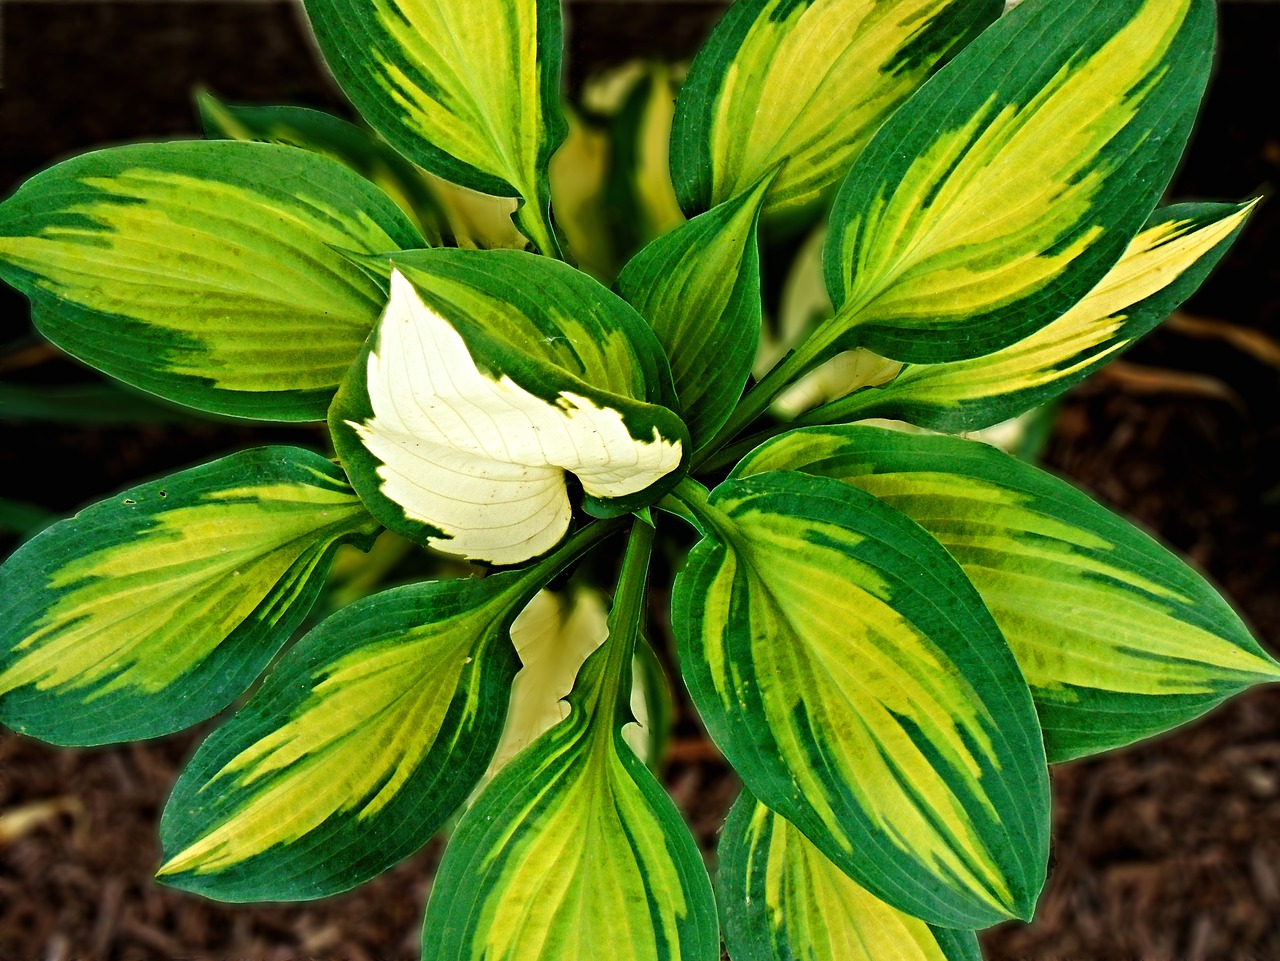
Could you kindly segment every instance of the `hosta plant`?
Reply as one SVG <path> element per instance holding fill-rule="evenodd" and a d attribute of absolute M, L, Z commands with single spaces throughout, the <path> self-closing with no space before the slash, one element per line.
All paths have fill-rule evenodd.
<path fill-rule="evenodd" d="M 225 901 L 309 899 L 344 891 L 391 867 L 457 818 L 426 909 L 422 956 L 429 959 L 717 961 L 723 940 L 735 961 L 976 958 L 976 929 L 1033 914 L 1049 858 L 1048 764 L 1119 747 L 1183 723 L 1280 669 L 1206 580 L 1154 540 L 1056 477 L 967 436 L 1053 399 L 1142 336 L 1195 289 L 1243 226 L 1250 203 L 1161 204 L 1209 77 L 1214 38 L 1212 0 L 1028 0 L 1005 14 L 1000 0 L 737 0 L 689 67 L 671 119 L 668 181 L 661 91 L 627 150 L 601 160 L 598 126 L 561 106 L 561 11 L 554 0 L 305 0 L 321 51 L 368 128 L 304 109 L 201 103 L 208 140 L 119 146 L 76 157 L 34 176 L 0 207 L 0 275 L 30 298 L 35 325 L 60 348 L 123 382 L 203 412 L 269 421 L 328 421 L 329 449 L 252 449 L 122 492 L 33 537 L 0 572 L 0 716 L 11 729 L 66 746 L 160 736 L 228 711 L 179 778 L 161 820 L 161 882 Z M 648 616 L 669 595 L 673 662 L 706 729 L 745 785 L 719 840 L 717 881 L 653 773 L 663 697 Z M 383 529 L 456 562 L 456 574 L 373 592 L 304 629 L 340 545 L 367 548 Z M 824 302 L 801 323 L 779 325 L 761 267 L 760 233 L 809 252 Z M 649 573 L 693 540 L 670 589 Z M 611 582 L 608 612 L 588 582 L 566 580 L 579 566 Z M 601 211 L 623 201 L 631 246 Z M 823 221 L 822 248 L 799 238 Z"/>

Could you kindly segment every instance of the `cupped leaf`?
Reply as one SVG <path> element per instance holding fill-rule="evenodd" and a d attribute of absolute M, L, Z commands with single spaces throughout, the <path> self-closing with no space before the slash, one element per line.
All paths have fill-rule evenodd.
<path fill-rule="evenodd" d="M 1145 335 L 1189 297 L 1223 256 L 1243 226 L 1256 201 L 1246 204 L 1183 204 L 1159 210 L 1129 246 L 1120 261 L 1084 299 L 1058 319 L 1024 339 L 995 353 L 962 362 L 912 365 L 886 386 L 865 390 L 826 405 L 799 419 L 800 424 L 819 424 L 874 417 L 897 419 L 941 431 L 973 431 L 996 425 L 1059 396 Z"/>
<path fill-rule="evenodd" d="M 489 194 L 524 198 L 520 219 L 539 249 L 548 254 L 556 249 L 547 221 L 547 163 L 567 131 L 559 100 L 562 30 L 559 0 L 306 0 L 305 5 L 327 64 L 362 116 L 407 158 L 453 182 Z"/>
<path fill-rule="evenodd" d="M 1061 761 L 1123 745 L 1187 721 L 1254 683 L 1280 679 L 1280 666 L 1254 641 L 1245 625 L 1213 587 L 1165 547 L 1059 479 L 984 444 L 942 436 L 922 436 L 864 425 L 794 431 L 756 449 L 736 470 L 740 475 L 783 468 L 842 479 L 913 518 L 947 548 L 975 585 L 1010 644 L 1035 697 L 1050 760 Z"/>
<path fill-rule="evenodd" d="M 982 961 L 974 933 L 933 927 L 882 902 L 843 873 L 793 826 L 744 791 L 732 808 L 720 840 L 717 891 L 728 951 L 734 961 L 776 961 L 781 958 L 809 961 Z"/>
<path fill-rule="evenodd" d="M 356 357 L 386 298 L 380 286 L 336 249 L 373 254 L 422 245 L 422 239 L 394 203 L 369 182 L 332 160 L 299 150 L 259 143 L 174 142 L 110 148 L 74 158 L 29 179 L 0 209 L 0 276 L 30 297 L 35 324 L 45 336 L 78 358 L 132 385 L 195 408 L 246 417 L 291 421 L 322 419 L 339 381 Z"/>
<path fill-rule="evenodd" d="M 885 119 L 924 82 L 937 65 L 966 45 L 1002 12 L 1002 0 L 742 0 L 730 7 L 693 64 L 677 104 L 673 136 L 672 169 L 682 207 L 692 215 L 736 197 L 779 164 L 783 165 L 764 202 L 767 210 L 806 203 L 837 182 Z"/>
<path fill-rule="evenodd" d="M 184 728 L 220 711 L 252 683 L 310 610 L 338 545 L 352 540 L 366 547 L 378 528 L 334 465 L 319 455 L 295 448 L 275 447 L 247 451 L 131 489 L 56 524 L 25 544 L 0 569 L 0 720 L 15 730 L 63 745 L 90 745 L 156 736 Z"/>
<path fill-rule="evenodd" d="M 1029 917 L 1045 875 L 1049 807 L 1045 758 L 1032 701 L 1012 654 L 970 582 L 941 546 L 912 521 L 866 494 L 833 480 L 780 471 L 724 483 L 701 505 L 687 481 L 676 491 L 700 516 L 708 536 L 694 549 L 674 588 L 673 615 L 686 682 L 708 730 L 754 795 L 796 825 L 834 864 L 882 901 L 931 923 L 975 929 L 1008 917 Z"/>
<path fill-rule="evenodd" d="M 674 484 L 687 457 L 687 431 L 674 413 L 654 402 L 670 396 L 669 373 L 656 341 L 637 313 L 603 287 L 564 264 L 520 252 L 436 250 L 397 258 L 388 310 L 339 393 L 329 419 L 335 443 L 362 498 L 389 528 L 445 551 L 497 564 L 513 564 L 546 552 L 563 538 L 572 511 L 565 473 L 573 473 L 587 496 L 587 508 L 603 516 L 625 513 L 661 495 Z"/>
<path fill-rule="evenodd" d="M 766 178 L 744 193 L 651 242 L 624 267 L 615 286 L 621 295 L 649 322 L 670 361 L 675 390 L 695 449 L 723 425 L 742 393 L 755 358 L 761 324 L 761 279 L 756 227 L 762 199 L 769 182 Z"/>
<path fill-rule="evenodd" d="M 280 661 L 258 693 L 199 749 L 178 781 L 159 825 L 165 860 L 157 876 L 168 884 L 225 901 L 310 899 L 344 891 L 380 873 L 424 844 L 463 801 L 483 774 L 498 743 L 508 690 L 518 664 L 507 634 L 512 621 L 539 585 L 536 576 L 510 573 L 485 578 L 423 583 L 386 591 L 358 601 L 322 622 Z"/>
<path fill-rule="evenodd" d="M 694 842 L 668 795 L 622 739 L 631 662 L 646 599 L 644 576 L 653 529 L 633 536 L 609 624 L 609 640 L 589 658 L 570 697 L 570 714 L 499 772 L 463 817 L 444 856 L 429 900 L 423 934 L 424 961 L 482 958 L 498 961 L 574 961 L 584 958 L 607 958 L 613 961 L 718 961 L 720 956 L 715 904 L 705 866 Z"/>
<path fill-rule="evenodd" d="M 827 282 L 838 313 L 819 333 L 815 351 L 853 341 L 896 360 L 924 363 L 957 361 L 996 351 L 1029 335 L 1067 311 L 1102 279 L 1146 221 L 1173 173 L 1190 130 L 1211 67 L 1214 27 L 1213 0 L 1080 0 L 1070 3 L 1030 2 L 1013 9 L 952 60 L 883 126 L 846 177 L 833 209 L 826 259 Z"/>

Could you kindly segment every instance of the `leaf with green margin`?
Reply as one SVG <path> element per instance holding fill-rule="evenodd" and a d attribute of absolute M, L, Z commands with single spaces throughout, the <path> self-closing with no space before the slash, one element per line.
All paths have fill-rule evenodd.
<path fill-rule="evenodd" d="M 225 901 L 312 899 L 344 891 L 378 874 L 422 846 L 465 799 L 484 772 L 497 744 L 517 659 L 508 638 L 511 622 L 550 574 L 536 567 L 533 571 L 418 584 L 378 593 L 355 603 L 322 622 L 283 658 L 248 704 L 202 745 L 178 781 L 159 826 L 166 859 L 157 876 L 168 884 Z"/>
<path fill-rule="evenodd" d="M 549 199 L 546 166 L 567 132 L 559 97 L 562 48 L 561 9 L 556 0 L 304 0 L 321 49 L 338 82 L 365 119 L 407 158 L 448 180 L 488 194 L 523 197 L 525 204 L 517 216 L 538 248 L 548 254 L 557 248 L 546 221 Z"/>
<path fill-rule="evenodd" d="M 1061 761 L 1124 745 L 1188 721 L 1254 683 L 1280 679 L 1280 665 L 1258 645 L 1229 604 L 1200 575 L 1156 541 L 1061 480 L 989 446 L 959 438 L 910 434 L 867 425 L 797 430 L 759 447 L 734 470 L 740 476 L 782 468 L 841 479 L 913 518 L 943 544 L 973 582 L 1011 646 L 1035 697 L 1050 761 Z"/>
<path fill-rule="evenodd" d="M 98 382 L 63 385 L 0 383 L 0 420 L 65 423 L 78 425 L 127 426 L 142 424 L 192 424 L 201 418 L 186 408 L 170 404 L 151 395 L 136 391 L 118 382 Z"/>
<path fill-rule="evenodd" d="M 1177 308 L 1196 290 L 1234 241 L 1257 201 L 1242 204 L 1182 204 L 1158 210 L 1099 285 L 1066 314 L 1019 342 L 994 353 L 967 361 L 909 366 L 897 379 L 884 386 L 863 390 L 798 417 L 797 425 L 824 424 L 863 418 L 890 418 L 948 432 L 971 431 L 991 427 L 1054 399 L 1131 346 Z"/>
<path fill-rule="evenodd" d="M 651 325 L 670 362 L 674 385 L 695 451 L 724 424 L 745 387 L 755 356 L 760 334 L 762 310 L 760 266 L 756 230 L 761 204 L 770 179 L 765 178 L 741 195 L 689 221 L 651 242 L 622 269 L 615 288 Z"/>
<path fill-rule="evenodd" d="M 336 248 L 373 254 L 422 245 L 422 239 L 397 207 L 373 185 L 333 160 L 278 145 L 230 142 L 175 142 L 114 147 L 73 158 L 33 177 L 0 206 L 0 276 L 28 295 L 40 333 L 74 356 L 127 383 L 191 407 L 243 417 L 290 421 L 323 419 L 338 382 L 355 359 L 386 298 L 381 288 Z"/>
<path fill-rule="evenodd" d="M 609 624 L 609 641 L 589 658 L 570 697 L 571 713 L 500 771 L 461 820 L 441 863 L 428 905 L 423 933 L 423 961 L 452 961 L 463 957 L 491 961 L 569 961 L 606 956 L 612 961 L 718 961 L 720 945 L 713 892 L 698 848 L 668 795 L 623 739 L 621 729 L 631 688 L 630 665 L 646 597 L 644 578 L 648 549 L 633 566 L 634 533 Z"/>
<path fill-rule="evenodd" d="M 651 329 L 626 303 L 571 266 L 522 252 L 435 250 L 396 256 L 389 309 L 342 388 L 330 414 L 331 434 L 356 488 L 372 512 L 392 530 L 445 551 L 496 564 L 515 564 L 553 548 L 567 529 L 571 511 L 565 472 L 573 473 L 583 485 L 586 510 L 603 517 L 627 513 L 659 497 L 677 481 L 688 454 L 688 433 L 677 417 L 654 400 L 671 395 L 667 365 Z"/>
<path fill-rule="evenodd" d="M 861 491 L 830 479 L 780 471 L 726 482 L 701 504 L 686 481 L 675 493 L 699 514 L 707 532 L 674 582 L 673 617 L 685 679 L 707 729 L 753 794 L 794 824 L 847 875 L 894 907 L 941 926 L 977 928 L 1011 917 L 1029 918 L 1043 882 L 1047 856 L 1049 801 L 1045 756 L 1031 698 L 1011 652 L 970 582 L 944 549 L 914 522 Z"/>
<path fill-rule="evenodd" d="M 677 103 L 672 142 L 673 177 L 683 209 L 692 216 L 738 195 L 779 164 L 784 164 L 765 201 L 766 211 L 809 203 L 841 178 L 881 124 L 945 61 L 1000 15 L 1003 0 L 741 0 L 731 6 L 694 61 Z"/>
<path fill-rule="evenodd" d="M 781 958 L 809 961 L 981 961 L 981 952 L 973 932 L 933 927 L 880 901 L 842 872 L 795 828 L 744 790 L 730 811 L 718 845 L 719 863 L 717 890 L 727 948 L 734 961 L 776 961 Z"/>
<path fill-rule="evenodd" d="M 270 447 L 238 453 L 128 490 L 56 524 L 26 543 L 0 569 L 0 718 L 12 729 L 62 745 L 92 745 L 157 736 L 185 728 L 222 710 L 254 681 L 312 608 L 338 545 L 351 540 L 367 549 L 378 528 L 336 467 L 320 455 L 296 448 Z"/>
<path fill-rule="evenodd" d="M 805 348 L 814 360 L 837 346 L 864 346 L 893 359 L 916 363 L 951 362 L 992 352 L 1024 338 L 1066 312 L 1102 279 L 1149 217 L 1178 164 L 1211 68 L 1214 30 L 1213 0 L 1076 0 L 1072 3 L 1028 2 L 1009 12 L 951 61 L 883 126 L 847 175 L 834 204 L 824 267 L 837 315 Z"/>
<path fill-rule="evenodd" d="M 374 134 L 354 124 L 315 109 L 293 106 L 236 106 L 224 103 L 206 90 L 197 94 L 197 106 L 206 138 L 272 143 L 310 151 L 337 161 L 376 185 L 400 207 L 431 246 L 442 246 L 442 236 L 452 233 L 445 212 L 429 188 L 423 173 Z"/>

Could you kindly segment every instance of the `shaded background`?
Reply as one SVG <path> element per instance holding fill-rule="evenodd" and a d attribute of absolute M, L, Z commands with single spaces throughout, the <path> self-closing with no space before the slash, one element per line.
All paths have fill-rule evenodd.
<path fill-rule="evenodd" d="M 1261 689 L 1236 699 L 1204 721 L 1125 753 L 1054 768 L 1055 842 L 1052 878 L 1033 925 L 1005 925 L 984 938 L 991 959 L 1276 959 L 1280 950 L 1280 689 Z M 1274 652 L 1280 648 L 1280 347 L 1280 203 L 1264 204 L 1222 267 L 1179 317 L 1065 400 L 1046 450 L 1046 462 L 1149 527 L 1212 574 Z M 438 853 L 436 844 L 353 894 L 308 905 L 230 908 L 153 885 L 156 820 L 177 770 L 196 742 L 193 735 L 98 751 L 63 751 L 0 732 L 0 959 L 253 958 L 395 959 L 417 957 L 421 913 Z M 231 102 L 297 103 L 344 111 L 341 99 L 317 65 L 295 9 L 287 3 L 10 3 L 0 5 L 3 38 L 0 99 L 0 195 L 52 160 L 105 143 L 193 134 L 192 89 L 203 84 Z M 3 392 L 5 385 L 43 384 L 72 392 L 95 378 L 32 338 L 22 299 L 5 290 L 0 296 L 0 497 L 62 513 L 150 476 L 260 442 L 323 443 L 311 429 L 258 428 L 184 420 L 146 426 L 78 425 L 22 416 Z M 1192 148 L 1171 197 L 1237 199 L 1272 189 L 1280 177 L 1280 5 L 1223 2 L 1220 68 Z M 718 15 L 716 3 L 571 3 L 569 81 L 632 56 L 687 57 Z M 687 717 L 674 742 L 666 780 L 708 851 L 738 784 Z"/>

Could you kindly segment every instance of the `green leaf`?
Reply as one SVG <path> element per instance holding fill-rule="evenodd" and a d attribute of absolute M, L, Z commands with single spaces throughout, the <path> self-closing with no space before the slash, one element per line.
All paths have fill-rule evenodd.
<path fill-rule="evenodd" d="M 305 5 L 322 51 L 337 80 L 364 118 L 407 158 L 449 180 L 484 193 L 524 198 L 525 204 L 518 215 L 531 240 L 546 254 L 557 249 L 547 221 L 548 198 L 547 163 L 567 131 L 559 101 L 562 31 L 559 0 L 331 0 L 306 0 Z"/>
<path fill-rule="evenodd" d="M 1230 247 L 1257 201 L 1246 204 L 1186 204 L 1160 209 L 1131 243 L 1120 261 L 1082 301 L 1056 320 L 1008 348 L 972 360 L 909 366 L 897 379 L 883 387 L 858 392 L 799 418 L 801 424 L 833 423 L 870 417 L 897 419 L 941 431 L 974 431 L 998 424 L 1057 397 L 1129 347 L 1158 324 L 1192 294 Z"/>
<path fill-rule="evenodd" d="M 999 15 L 1003 5 L 999 0 L 743 0 L 731 6 L 695 60 L 678 101 L 672 140 L 672 170 L 682 207 L 691 214 L 716 206 L 743 192 L 780 163 L 785 166 L 768 191 L 767 211 L 814 201 L 824 189 L 837 182 L 885 119 L 922 84 L 938 64 L 958 51 Z"/>
<path fill-rule="evenodd" d="M 8 420 L 65 423 L 83 426 L 117 426 L 145 424 L 193 423 L 197 418 L 189 410 L 157 400 L 154 396 L 136 392 L 115 382 L 63 385 L 0 383 L 0 419 Z"/>
<path fill-rule="evenodd" d="M 481 958 L 508 961 L 568 961 L 605 956 L 614 961 L 717 961 L 720 956 L 715 904 L 703 861 L 672 800 L 622 739 L 621 728 L 626 718 L 625 699 L 631 688 L 630 665 L 644 607 L 647 548 L 637 552 L 635 532 L 610 621 L 608 642 L 589 659 L 570 698 L 570 714 L 502 769 L 463 817 L 444 856 L 429 901 L 423 935 L 423 961 Z"/>
<path fill-rule="evenodd" d="M 423 242 L 396 206 L 372 185 L 338 163 L 303 151 L 267 144 L 226 142 L 176 142 L 111 148 L 74 158 L 31 178 L 0 209 L 0 276 L 30 297 L 35 324 L 45 336 L 80 359 L 132 385 L 194 408 L 275 421 L 322 419 L 339 381 L 358 353 L 386 298 L 380 286 L 337 250 L 383 253 Z"/>
<path fill-rule="evenodd" d="M 974 933 L 933 927 L 882 902 L 843 873 L 793 826 L 744 791 L 731 810 L 718 846 L 720 865 L 717 888 L 728 950 L 734 961 L 776 961 L 781 958 L 809 961 L 982 961 Z"/>
<path fill-rule="evenodd" d="M 744 193 L 651 242 L 625 266 L 617 281 L 617 290 L 650 324 L 670 361 L 675 388 L 695 449 L 723 425 L 742 393 L 755 358 L 761 324 L 761 278 L 756 229 L 761 203 L 769 182 L 766 178 Z"/>
<path fill-rule="evenodd" d="M 675 483 L 689 453 L 684 424 L 663 405 L 671 397 L 670 374 L 653 333 L 626 303 L 575 269 L 545 257 L 513 251 L 430 250 L 396 256 L 389 308 L 335 401 L 329 421 L 336 446 L 365 503 L 390 529 L 438 549 L 497 564 L 514 564 L 552 549 L 567 530 L 571 508 L 565 472 L 575 474 L 587 497 L 585 508 L 601 517 L 627 513 L 657 498 Z"/>
<path fill-rule="evenodd" d="M 17 534 L 24 539 L 37 533 L 57 520 L 57 515 L 38 505 L 8 498 L 0 498 L 0 532 Z"/>
<path fill-rule="evenodd" d="M 341 471 L 316 453 L 277 446 L 244 452 L 128 490 L 51 527 L 21 547 L 0 569 L 0 718 L 12 729 L 63 745 L 89 745 L 156 736 L 187 727 L 218 712 L 250 685 L 301 622 L 315 600 L 338 544 L 353 540 L 365 547 L 379 528 L 349 488 Z"/>
<path fill-rule="evenodd" d="M 206 138 L 272 143 L 306 150 L 329 158 L 349 168 L 376 185 L 393 200 L 412 221 L 431 246 L 442 245 L 442 234 L 450 233 L 445 213 L 432 193 L 422 172 L 375 135 L 365 129 L 318 110 L 292 106 L 234 106 L 223 103 L 206 91 L 198 94 L 197 103 Z"/>
<path fill-rule="evenodd" d="M 688 481 L 676 491 L 700 515 L 708 535 L 693 551 L 674 588 L 673 615 L 687 685 L 707 729 L 754 795 L 796 825 L 834 864 L 877 897 L 932 924 L 976 929 L 1009 917 L 1029 918 L 1043 881 L 1047 855 L 1049 802 L 1045 757 L 1031 699 L 1011 652 L 971 584 L 939 544 L 913 522 L 861 491 L 832 480 L 787 471 L 725 482 L 701 505 Z"/>
<path fill-rule="evenodd" d="M 486 578 L 421 583 L 376 594 L 355 603 L 322 622 L 283 658 L 248 704 L 202 745 L 177 783 L 160 825 L 165 861 L 157 876 L 168 884 L 225 901 L 310 899 L 344 891 L 378 874 L 422 846 L 466 798 L 489 764 L 501 731 L 507 693 L 518 664 L 508 637 L 511 622 L 540 585 L 537 574 L 511 573 Z"/>
<path fill-rule="evenodd" d="M 1061 761 L 1122 745 L 1181 724 L 1255 683 L 1280 679 L 1280 665 L 1259 647 L 1232 608 L 1203 578 L 1159 543 L 1059 479 L 986 445 L 951 437 L 906 434 L 869 425 L 795 431 L 760 447 L 735 470 L 741 475 L 784 468 L 842 479 L 913 518 L 945 546 L 973 582 L 1012 647 L 1035 698 L 1050 760 Z"/>
<path fill-rule="evenodd" d="M 834 346 L 862 345 L 893 359 L 916 363 L 950 362 L 990 353 L 1022 339 L 1066 312 L 1100 281 L 1146 222 L 1174 171 L 1191 128 L 1211 67 L 1214 29 L 1213 0 L 1076 0 L 1070 3 L 1027 2 L 1009 12 L 947 65 L 885 124 L 851 169 L 835 201 L 826 256 L 827 283 L 838 313 L 807 348 L 814 360 Z"/>

